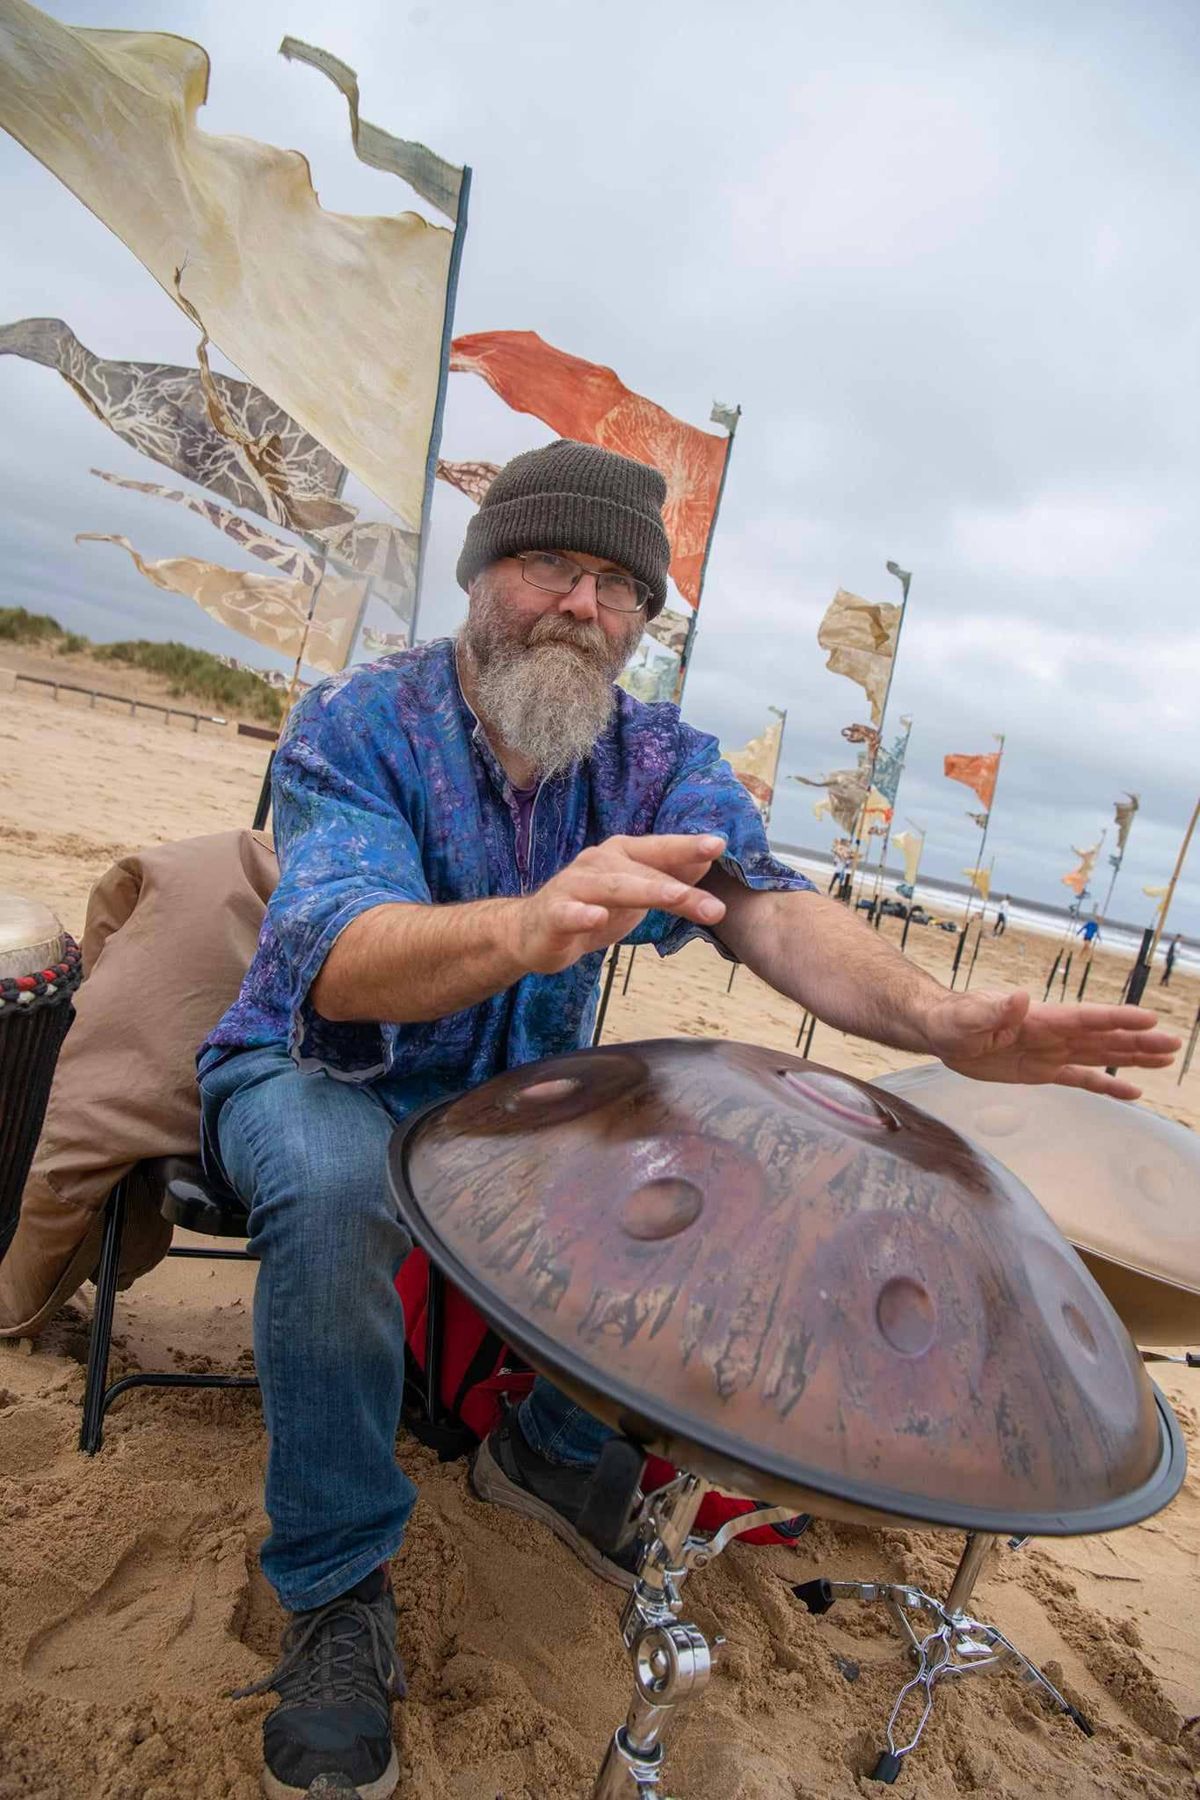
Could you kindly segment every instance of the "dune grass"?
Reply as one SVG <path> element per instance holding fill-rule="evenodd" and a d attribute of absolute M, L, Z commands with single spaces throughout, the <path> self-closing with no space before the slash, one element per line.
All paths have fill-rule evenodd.
<path fill-rule="evenodd" d="M 247 671 L 228 668 L 210 653 L 175 642 L 162 643 L 142 640 L 95 644 L 81 634 L 65 631 L 52 615 L 33 613 L 22 607 L 0 607 L 0 640 L 65 653 L 86 653 L 98 661 L 114 663 L 167 677 L 171 697 L 191 696 L 228 715 L 277 725 L 283 714 L 283 696 Z"/>

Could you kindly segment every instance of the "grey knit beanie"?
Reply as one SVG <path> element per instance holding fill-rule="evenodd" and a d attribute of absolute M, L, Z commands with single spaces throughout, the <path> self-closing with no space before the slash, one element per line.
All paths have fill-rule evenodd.
<path fill-rule="evenodd" d="M 470 524 L 457 566 L 457 580 L 463 588 L 491 562 L 518 552 L 538 549 L 585 553 L 619 564 L 651 588 L 645 616 L 653 619 L 665 605 L 670 546 L 660 515 L 667 488 L 662 474 L 651 466 L 594 445 L 560 439 L 548 446 L 517 455 L 498 472 Z"/>

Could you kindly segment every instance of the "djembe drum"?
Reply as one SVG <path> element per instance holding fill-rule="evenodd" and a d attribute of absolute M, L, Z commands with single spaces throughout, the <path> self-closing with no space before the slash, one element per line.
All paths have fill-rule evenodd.
<path fill-rule="evenodd" d="M 947 1127 L 898 1098 L 790 1055 L 734 1044 L 676 1040 L 587 1050 L 500 1076 L 461 1098 L 425 1109 L 398 1130 L 389 1155 L 393 1193 L 414 1239 L 529 1363 L 621 1434 L 602 1455 L 589 1520 L 613 1544 L 630 1514 L 643 1452 L 658 1451 L 684 1473 L 640 1506 L 640 1571 L 621 1626 L 634 1668 L 634 1700 L 606 1755 L 593 1800 L 662 1796 L 663 1733 L 676 1705 L 703 1690 L 712 1662 L 704 1635 L 681 1619 L 683 1580 L 746 1529 L 807 1510 L 865 1524 L 926 1523 L 967 1531 L 967 1550 L 945 1602 L 902 1584 L 802 1583 L 796 1595 L 817 1612 L 841 1596 L 886 1600 L 907 1634 L 919 1669 L 898 1700 L 876 1776 L 891 1782 L 910 1748 L 895 1737 L 901 1703 L 915 1685 L 929 1703 L 940 1676 L 1012 1661 L 1078 1720 L 1064 1698 L 1003 1635 L 965 1612 L 983 1555 L 995 1536 L 1078 1535 L 1126 1526 L 1164 1507 L 1181 1484 L 1186 1464 L 1179 1427 L 1097 1284 L 1025 1187 Z M 710 1484 L 767 1501 L 705 1540 L 692 1527 Z M 938 1625 L 923 1639 L 906 1622 L 909 1611 L 932 1611 Z"/>
<path fill-rule="evenodd" d="M 72 997 L 81 979 L 80 952 L 49 908 L 12 894 L 0 893 L 0 1258 L 4 1254 L 16 1228 L 22 1194 L 39 1135 L 60 1048 L 73 1017 Z"/>

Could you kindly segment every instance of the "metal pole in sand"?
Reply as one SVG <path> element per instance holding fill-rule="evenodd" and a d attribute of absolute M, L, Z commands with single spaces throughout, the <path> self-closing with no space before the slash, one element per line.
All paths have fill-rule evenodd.
<path fill-rule="evenodd" d="M 593 1047 L 600 1043 L 607 1010 L 616 973 L 620 950 L 620 944 L 615 944 L 610 956 L 601 999 L 591 1042 Z"/>
<path fill-rule="evenodd" d="M 926 830 L 918 826 L 913 827 L 920 832 L 921 843 L 911 885 L 913 891 L 908 900 L 905 921 L 902 933 L 900 945 L 901 952 L 904 951 L 911 923 L 911 914 L 916 902 L 916 889 L 926 836 Z"/>
<path fill-rule="evenodd" d="M 1006 742 L 1005 734 L 994 734 L 999 745 L 995 777 L 993 782 L 991 800 L 984 815 L 984 823 L 975 865 L 976 871 L 981 867 L 990 825 L 991 813 L 994 808 L 996 791 Z M 967 908 L 952 965 L 950 988 L 954 990 L 970 921 L 975 885 L 972 881 L 967 900 Z"/>
<path fill-rule="evenodd" d="M 729 464 L 737 429 L 742 415 L 740 404 L 731 409 L 720 409 L 728 434 L 725 444 L 719 483 L 705 546 L 697 587 L 696 599 L 692 609 L 684 645 L 680 654 L 680 662 L 673 699 L 676 705 L 681 705 L 692 653 L 700 605 L 719 513 L 725 490 Z M 719 409 L 714 405 L 714 418 Z"/>
<path fill-rule="evenodd" d="M 322 558 L 317 581 L 311 591 L 309 607 L 284 705 L 276 742 L 270 754 L 261 785 L 252 828 L 257 831 L 264 830 L 270 813 L 271 799 L 271 780 L 274 760 L 296 697 L 302 664 L 305 656 L 326 571 L 326 561 Z"/>
<path fill-rule="evenodd" d="M 1181 1084 L 1184 1077 L 1188 1074 L 1200 1034 L 1200 1005 L 1198 1005 L 1196 1017 L 1190 1035 L 1187 1048 L 1181 1064 L 1180 1073 L 1177 1080 L 1177 1086 Z"/>
<path fill-rule="evenodd" d="M 1127 1004 L 1139 1005 L 1150 975 L 1154 954 L 1163 931 L 1177 884 L 1183 868 L 1200 813 L 1200 798 L 1198 798 L 1185 833 L 1171 878 L 1162 900 L 1154 926 L 1145 932 L 1139 957 L 1127 979 L 1124 997 Z M 1105 1071 L 1110 1074 L 1116 1074 L 1114 1065 Z"/>

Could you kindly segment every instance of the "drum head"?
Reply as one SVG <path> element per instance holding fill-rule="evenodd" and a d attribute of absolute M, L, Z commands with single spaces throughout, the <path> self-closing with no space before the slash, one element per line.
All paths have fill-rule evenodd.
<path fill-rule="evenodd" d="M 1200 1341 L 1200 1136 L 1145 1109 L 1072 1087 L 986 1084 L 969 1080 L 934 1062 L 883 1076 L 875 1084 L 938 1118 L 998 1160 L 1031 1190 L 1066 1238 L 1075 1246 L 1133 1337 L 1142 1344 L 1174 1344 Z"/>
<path fill-rule="evenodd" d="M 1177 1492 L 1186 1466 L 1178 1426 L 1097 1284 L 1025 1187 L 947 1127 L 894 1096 L 788 1054 L 722 1042 L 671 1040 L 588 1050 L 509 1073 L 405 1122 L 390 1148 L 392 1188 L 414 1239 L 529 1361 L 601 1418 L 680 1465 L 745 1494 L 866 1522 L 906 1520 L 1018 1535 L 1069 1535 L 1116 1529 L 1156 1512 Z"/>

